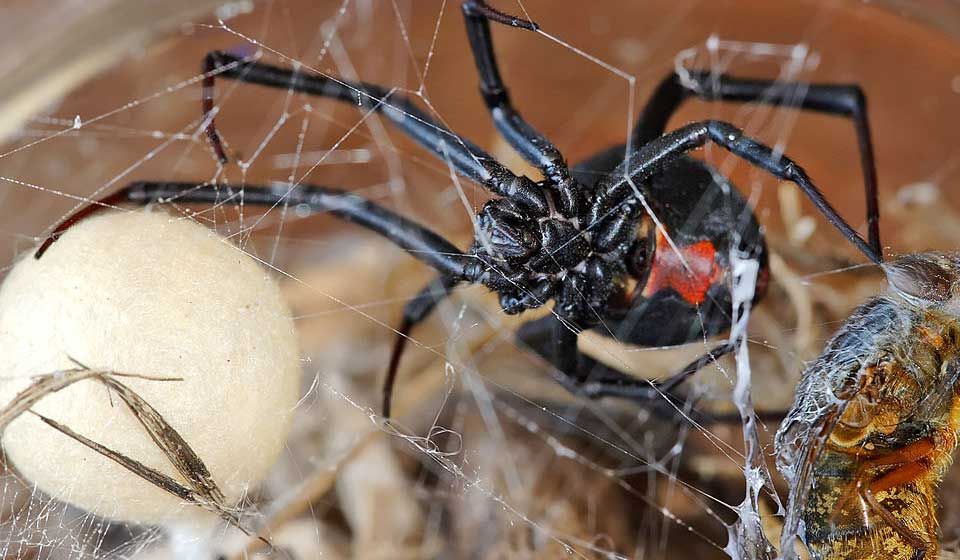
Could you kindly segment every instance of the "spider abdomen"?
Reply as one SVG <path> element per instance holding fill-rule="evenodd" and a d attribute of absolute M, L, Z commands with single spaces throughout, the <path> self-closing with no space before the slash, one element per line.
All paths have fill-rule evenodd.
<path fill-rule="evenodd" d="M 732 303 L 730 264 L 731 252 L 735 250 L 744 258 L 754 258 L 760 261 L 760 285 L 766 276 L 766 248 L 761 231 L 748 203 L 738 190 L 707 163 L 684 156 L 640 187 L 656 219 L 639 228 L 636 239 L 625 264 L 638 282 L 634 290 L 617 305 L 610 308 L 607 315 L 613 336 L 620 341 L 647 346 L 661 346 L 681 344 L 717 334 L 729 327 Z M 757 292 L 757 298 L 762 296 L 762 285 Z"/>

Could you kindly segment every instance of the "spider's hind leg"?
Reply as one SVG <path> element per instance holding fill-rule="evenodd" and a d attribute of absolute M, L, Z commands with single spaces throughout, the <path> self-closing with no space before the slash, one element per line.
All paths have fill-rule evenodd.
<path fill-rule="evenodd" d="M 593 399 L 604 397 L 615 397 L 646 404 L 661 399 L 673 397 L 672 392 L 681 384 L 697 372 L 735 349 L 732 343 L 722 343 L 661 381 L 652 381 L 631 375 L 601 363 L 580 352 L 577 348 L 578 331 L 552 315 L 523 324 L 517 332 L 518 342 L 523 346 L 530 348 L 554 367 L 556 380 L 573 394 Z"/>

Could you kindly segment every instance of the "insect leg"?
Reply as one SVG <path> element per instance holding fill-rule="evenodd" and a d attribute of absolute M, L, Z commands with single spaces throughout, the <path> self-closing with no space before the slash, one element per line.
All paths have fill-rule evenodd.
<path fill-rule="evenodd" d="M 730 101 L 792 107 L 850 118 L 853 122 L 857 137 L 863 175 L 869 242 L 875 253 L 882 254 L 879 236 L 879 212 L 876 167 L 864 92 L 856 84 L 826 84 L 745 79 L 695 70 L 684 80 L 673 72 L 659 84 L 641 114 L 632 136 L 635 146 L 643 145 L 663 134 L 669 120 L 686 99 L 695 96 L 707 101 Z"/>
<path fill-rule="evenodd" d="M 872 510 L 883 518 L 885 522 L 918 551 L 925 551 L 929 548 L 929 544 L 919 537 L 915 531 L 906 526 L 884 506 L 876 497 L 875 493 L 884 490 L 909 483 L 920 478 L 930 469 L 926 466 L 914 461 L 892 471 L 870 484 L 860 487 L 860 495 Z"/>
<path fill-rule="evenodd" d="M 898 519 L 886 508 L 880 502 L 874 492 L 868 487 L 860 488 L 860 494 L 867 503 L 871 510 L 878 514 L 885 522 L 916 550 L 922 553 L 918 556 L 923 559 L 925 551 L 931 546 L 918 536 L 916 532 L 911 530 Z M 903 468 L 904 472 L 909 472 L 910 476 L 914 478 L 919 476 L 923 473 L 914 471 L 924 471 L 927 469 L 916 463 L 912 463 Z M 902 469 L 897 469 L 896 473 Z"/>
<path fill-rule="evenodd" d="M 482 185 L 495 194 L 511 198 L 519 203 L 544 215 L 548 212 L 548 205 L 541 190 L 528 178 L 515 175 L 474 144 L 451 131 L 418 108 L 407 98 L 381 86 L 360 82 L 354 82 L 270 65 L 224 52 L 213 51 L 204 58 L 203 107 L 207 134 L 221 162 L 227 161 L 213 116 L 213 87 L 215 78 L 229 79 L 337 100 L 356 106 L 369 113 L 378 113 L 395 124 L 399 130 L 423 147 L 451 164 L 458 173 Z"/>
<path fill-rule="evenodd" d="M 871 456 L 869 451 L 858 448 L 840 451 L 851 455 L 866 456 L 860 463 L 849 486 L 834 506 L 832 517 L 837 519 L 850 499 L 864 488 L 868 488 L 874 492 L 880 492 L 910 482 L 920 476 L 911 465 L 923 466 L 918 463 L 930 456 L 935 450 L 933 442 L 929 439 L 921 439 L 896 450 L 881 452 Z M 872 469 L 885 466 L 901 466 L 896 469 L 885 474 L 879 478 L 868 483 L 864 481 Z"/>

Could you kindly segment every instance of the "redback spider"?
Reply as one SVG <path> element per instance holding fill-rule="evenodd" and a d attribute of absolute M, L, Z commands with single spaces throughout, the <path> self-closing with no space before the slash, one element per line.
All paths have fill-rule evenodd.
<path fill-rule="evenodd" d="M 794 182 L 834 226 L 875 264 L 881 261 L 875 171 L 864 96 L 856 85 L 814 84 L 750 80 L 693 71 L 685 81 L 672 74 L 661 82 L 646 104 L 627 144 L 611 147 L 570 168 L 557 148 L 521 116 L 512 104 L 495 60 L 489 22 L 537 32 L 536 23 L 507 15 L 478 0 L 466 0 L 462 5 L 467 34 L 480 78 L 480 91 L 496 127 L 509 144 L 544 175 L 540 182 L 514 174 L 479 147 L 444 127 L 404 98 L 374 84 L 352 82 L 281 67 L 223 52 L 212 52 L 204 58 L 203 113 L 207 136 L 222 165 L 228 161 L 213 119 L 215 77 L 343 101 L 383 116 L 416 142 L 450 164 L 456 172 L 497 195 L 478 212 L 474 243 L 464 252 L 429 229 L 359 196 L 322 186 L 295 183 L 270 186 L 157 182 L 137 182 L 63 220 L 36 253 L 37 258 L 71 225 L 97 209 L 125 202 L 144 204 L 161 201 L 217 205 L 235 197 L 247 205 L 294 205 L 332 214 L 376 232 L 439 272 L 405 307 L 384 384 L 382 413 L 388 417 L 395 375 L 408 335 L 458 283 L 482 284 L 498 294 L 504 312 L 514 314 L 555 302 L 551 315 L 522 325 L 516 337 L 554 366 L 556 379 L 575 394 L 593 398 L 608 396 L 645 400 L 666 394 L 699 369 L 733 349 L 723 342 L 661 383 L 652 383 L 598 363 L 577 351 L 577 337 L 585 328 L 640 346 L 669 346 L 703 339 L 728 329 L 732 305 L 730 259 L 732 250 L 761 263 L 757 298 L 762 296 L 767 277 L 766 250 L 760 227 L 744 197 L 714 168 L 686 154 L 711 142 L 783 180 Z M 852 118 L 856 127 L 865 182 L 868 243 L 841 218 L 798 164 L 724 121 L 698 121 L 665 133 L 668 118 L 692 95 L 703 99 L 786 105 Z"/>

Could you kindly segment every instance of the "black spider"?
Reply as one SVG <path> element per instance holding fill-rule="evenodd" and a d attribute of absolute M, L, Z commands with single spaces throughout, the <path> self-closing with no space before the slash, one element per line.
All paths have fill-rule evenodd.
<path fill-rule="evenodd" d="M 265 186 L 155 182 L 136 182 L 95 204 L 83 208 L 59 225 L 36 253 L 37 258 L 69 226 L 99 208 L 126 201 L 142 204 L 173 200 L 185 203 L 219 203 L 235 195 L 248 205 L 302 204 L 316 212 L 329 212 L 382 235 L 440 273 L 406 306 L 384 384 L 383 414 L 388 417 L 393 383 L 407 335 L 459 282 L 479 283 L 498 293 L 503 310 L 511 315 L 555 301 L 552 315 L 523 325 L 517 338 L 555 366 L 558 380 L 571 391 L 591 398 L 609 396 L 648 400 L 669 391 L 704 365 L 733 350 L 730 344 L 721 344 L 658 385 L 598 364 L 577 351 L 577 335 L 588 328 L 624 342 L 647 346 L 673 345 L 702 339 L 728 329 L 731 306 L 730 253 L 735 250 L 762 263 L 757 297 L 761 297 L 767 276 L 766 249 L 758 223 L 744 198 L 712 167 L 685 154 L 710 142 L 801 188 L 828 220 L 876 264 L 881 261 L 875 171 L 864 97 L 859 86 L 758 81 L 694 72 L 685 81 L 672 74 L 662 81 L 644 108 L 628 144 L 611 147 L 570 168 L 556 147 L 522 118 L 512 105 L 494 58 L 489 21 L 536 32 L 537 24 L 496 11 L 481 0 L 465 0 L 462 5 L 468 36 L 480 78 L 480 90 L 497 128 L 514 149 L 543 172 L 539 182 L 512 173 L 477 146 L 440 125 L 406 99 L 376 85 L 307 74 L 216 51 L 204 59 L 203 111 L 207 135 L 221 163 L 228 162 L 213 121 L 213 86 L 215 76 L 344 101 L 391 120 L 405 134 L 452 165 L 457 172 L 496 194 L 478 213 L 475 241 L 465 253 L 432 231 L 359 196 L 324 187 L 304 184 Z M 865 180 L 868 244 L 840 217 L 797 164 L 724 121 L 698 121 L 664 134 L 666 123 L 682 102 L 691 95 L 706 99 L 788 105 L 852 118 L 856 128 Z"/>

